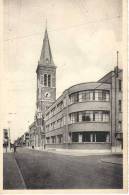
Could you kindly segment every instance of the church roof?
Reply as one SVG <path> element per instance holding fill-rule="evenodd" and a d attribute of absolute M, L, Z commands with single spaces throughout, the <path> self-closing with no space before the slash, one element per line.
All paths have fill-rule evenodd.
<path fill-rule="evenodd" d="M 41 65 L 54 65 L 54 64 L 51 51 L 49 40 L 48 35 L 47 28 L 46 28 L 44 36 L 43 44 L 40 58 L 39 63 Z"/>

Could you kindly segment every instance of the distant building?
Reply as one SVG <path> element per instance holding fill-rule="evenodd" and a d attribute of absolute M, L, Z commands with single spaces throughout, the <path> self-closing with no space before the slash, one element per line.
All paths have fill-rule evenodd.
<path fill-rule="evenodd" d="M 36 146 L 34 147 L 38 147 L 38 143 L 36 143 L 36 125 L 34 121 L 29 127 L 29 136 L 30 134 L 29 143 L 30 148 L 31 147 Z"/>
<path fill-rule="evenodd" d="M 11 148 L 11 142 L 10 133 L 10 129 L 9 128 L 7 129 L 3 129 L 3 147 L 6 152 L 10 150 Z"/>
<path fill-rule="evenodd" d="M 100 150 L 122 150 L 123 145 L 122 120 L 122 71 L 117 67 L 112 71 L 107 74 L 97 82 L 83 83 L 78 84 L 71 87 L 65 90 L 61 96 L 56 100 L 56 67 L 54 64 L 51 51 L 50 46 L 47 30 L 46 29 L 40 58 L 36 72 L 37 74 L 37 109 L 35 117 L 35 122 L 29 127 L 30 137 L 30 146 L 34 145 L 38 148 L 60 148 L 77 149 Z"/>

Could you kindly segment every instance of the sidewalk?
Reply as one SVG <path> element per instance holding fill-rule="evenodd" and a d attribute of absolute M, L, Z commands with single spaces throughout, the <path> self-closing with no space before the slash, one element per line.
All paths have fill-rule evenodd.
<path fill-rule="evenodd" d="M 13 153 L 4 153 L 3 156 L 3 189 L 26 189 L 26 187 L 22 176 L 17 164 Z"/>
<path fill-rule="evenodd" d="M 86 150 L 82 149 L 84 150 L 78 149 L 80 150 L 74 149 L 76 150 L 70 149 L 60 149 L 50 148 L 43 150 L 38 148 L 32 149 L 33 148 L 29 148 L 27 149 L 38 151 L 48 152 L 58 154 L 64 155 L 75 156 L 82 156 L 97 155 L 118 155 L 116 156 L 121 155 L 123 154 L 119 152 L 115 153 L 117 152 L 112 152 L 109 150 L 98 150 L 100 151 L 96 150 Z"/>
<path fill-rule="evenodd" d="M 112 156 L 107 157 L 109 158 L 105 158 L 101 159 L 102 162 L 115 164 L 122 165 L 123 163 L 123 159 L 122 155 L 114 155 Z"/>
<path fill-rule="evenodd" d="M 96 155 L 107 156 L 105 157 L 100 157 L 101 162 L 114 164 L 123 165 L 123 157 L 122 153 L 119 152 L 119 153 L 112 152 L 108 150 L 102 150 L 98 152 L 98 150 L 88 151 L 90 150 L 72 150 L 68 149 L 67 151 L 67 149 L 63 150 L 57 150 L 47 149 L 49 150 L 44 150 L 45 152 L 49 152 L 59 154 L 73 156 L 81 156 L 79 157 L 90 156 Z"/>

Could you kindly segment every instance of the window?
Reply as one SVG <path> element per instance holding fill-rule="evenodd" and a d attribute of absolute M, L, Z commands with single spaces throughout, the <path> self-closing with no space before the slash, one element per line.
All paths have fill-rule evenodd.
<path fill-rule="evenodd" d="M 51 111 L 51 112 L 52 117 L 55 113 L 56 108 L 54 107 Z"/>
<path fill-rule="evenodd" d="M 80 133 L 75 133 L 77 132 L 73 133 L 72 134 L 72 142 L 78 142 L 78 134 Z"/>
<path fill-rule="evenodd" d="M 82 113 L 82 121 L 92 121 L 93 116 L 93 112 L 91 111 L 85 111 L 83 112 Z"/>
<path fill-rule="evenodd" d="M 103 117 L 102 121 L 105 122 L 109 122 L 110 116 L 109 111 L 103 111 L 102 116 Z"/>
<path fill-rule="evenodd" d="M 70 121 L 71 123 L 82 122 L 109 122 L 110 118 L 110 112 L 108 111 L 80 111 L 82 112 L 78 112 L 72 113 L 70 115 Z"/>
<path fill-rule="evenodd" d="M 120 93 L 122 89 L 122 83 L 120 79 L 119 81 L 119 89 Z"/>
<path fill-rule="evenodd" d="M 121 105 L 121 100 L 119 100 L 119 112 L 123 111 L 122 110 Z"/>
<path fill-rule="evenodd" d="M 72 123 L 79 122 L 79 112 L 75 112 L 77 113 L 71 113 L 70 116 L 70 122 Z"/>
<path fill-rule="evenodd" d="M 57 135 L 57 139 L 58 143 L 62 143 L 63 140 L 61 139 L 63 138 L 62 133 L 61 135 Z"/>
<path fill-rule="evenodd" d="M 94 100 L 95 99 L 95 95 L 93 91 L 90 91 L 90 101 Z"/>
<path fill-rule="evenodd" d="M 71 123 L 75 123 L 74 113 L 71 113 L 70 116 L 70 121 Z"/>
<path fill-rule="evenodd" d="M 48 87 L 51 87 L 51 75 L 48 75 Z"/>
<path fill-rule="evenodd" d="M 47 86 L 47 74 L 44 74 L 44 86 Z"/>
<path fill-rule="evenodd" d="M 73 103 L 79 102 L 90 101 L 109 101 L 110 95 L 110 94 L 109 90 L 85 90 L 87 91 L 83 91 L 71 94 L 69 97 L 70 97 L 70 101 L 71 105 Z"/>
<path fill-rule="evenodd" d="M 108 133 L 104 132 L 95 132 L 96 140 L 96 142 L 107 142 L 107 137 Z"/>
<path fill-rule="evenodd" d="M 51 143 L 50 142 L 50 137 L 47 137 L 46 140 L 47 144 Z"/>
<path fill-rule="evenodd" d="M 90 142 L 90 132 L 83 132 L 82 141 L 83 142 Z"/>
<path fill-rule="evenodd" d="M 72 135 L 72 142 L 81 142 L 79 143 L 84 142 L 108 142 L 106 143 L 110 142 L 110 133 L 108 132 L 99 132 L 101 131 L 97 132 L 92 131 L 94 132 L 89 131 L 91 132 L 73 132 Z"/>
<path fill-rule="evenodd" d="M 102 100 L 105 101 L 109 101 L 109 91 L 103 91 L 102 94 Z"/>
<path fill-rule="evenodd" d="M 53 136 L 51 137 L 52 143 L 56 143 L 56 136 Z"/>
<path fill-rule="evenodd" d="M 73 93 L 75 94 L 71 94 L 70 97 L 70 103 L 75 103 L 79 101 L 79 93 Z"/>
<path fill-rule="evenodd" d="M 93 113 L 93 121 L 100 122 L 102 121 L 102 113 L 99 111 L 97 111 Z"/>
<path fill-rule="evenodd" d="M 123 130 L 122 129 L 122 121 L 119 121 L 118 126 L 119 131 Z"/>
<path fill-rule="evenodd" d="M 59 111 L 63 109 L 63 101 L 61 101 L 57 106 L 57 110 Z"/>

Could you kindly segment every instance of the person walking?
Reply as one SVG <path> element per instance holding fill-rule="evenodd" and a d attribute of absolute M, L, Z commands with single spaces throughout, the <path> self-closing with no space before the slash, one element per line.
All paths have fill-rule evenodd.
<path fill-rule="evenodd" d="M 16 147 L 17 147 L 14 143 L 14 153 L 16 153 Z"/>

